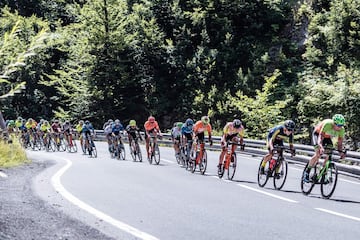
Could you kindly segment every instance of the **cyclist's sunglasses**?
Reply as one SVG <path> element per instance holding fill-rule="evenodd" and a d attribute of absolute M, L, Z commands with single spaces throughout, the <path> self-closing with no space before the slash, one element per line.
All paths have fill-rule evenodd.
<path fill-rule="evenodd" d="M 338 127 L 343 127 L 345 125 L 341 124 L 334 124 Z"/>

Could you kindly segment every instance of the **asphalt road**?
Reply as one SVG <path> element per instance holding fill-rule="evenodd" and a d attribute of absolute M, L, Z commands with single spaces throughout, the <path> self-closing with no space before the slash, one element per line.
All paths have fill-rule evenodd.
<path fill-rule="evenodd" d="M 276 239 L 317 239 L 357 239 L 360 235 L 360 183 L 359 179 L 340 176 L 334 195 L 328 200 L 321 198 L 319 185 L 315 187 L 311 195 L 305 196 L 301 193 L 300 181 L 303 165 L 290 164 L 286 184 L 281 191 L 274 190 L 271 180 L 263 189 L 257 185 L 257 170 L 260 158 L 238 155 L 238 168 L 233 181 L 218 178 L 216 168 L 219 152 L 208 152 L 209 163 L 206 175 L 202 176 L 199 172 L 191 173 L 176 165 L 173 148 L 161 148 L 161 165 L 150 165 L 146 160 L 141 163 L 132 161 L 127 148 L 126 162 L 111 159 L 105 143 L 97 142 L 98 158 L 93 159 L 79 153 L 65 153 L 27 152 L 30 158 L 43 161 L 54 160 L 58 163 L 48 168 L 34 179 L 32 189 L 44 200 L 65 214 L 86 224 L 115 239 Z"/>

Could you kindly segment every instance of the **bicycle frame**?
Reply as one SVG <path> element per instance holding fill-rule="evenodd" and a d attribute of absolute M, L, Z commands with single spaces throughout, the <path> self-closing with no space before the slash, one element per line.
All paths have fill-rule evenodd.
<path fill-rule="evenodd" d="M 332 156 L 334 150 L 332 146 L 330 147 L 325 146 L 325 151 L 322 155 L 326 155 L 324 162 L 321 167 L 321 163 L 318 161 L 314 167 L 310 168 L 310 172 L 308 169 L 308 163 L 305 167 L 303 171 L 303 176 L 307 170 L 309 175 L 309 181 L 305 181 L 302 176 L 301 185 L 302 192 L 306 195 L 310 194 L 315 184 L 320 184 L 321 194 L 324 198 L 330 198 L 334 192 L 336 187 L 338 175 L 338 171 L 336 165 L 333 161 Z M 342 152 L 346 153 L 346 150 Z"/>
<path fill-rule="evenodd" d="M 276 190 L 280 190 L 284 185 L 287 177 L 288 168 L 288 164 L 283 155 L 283 152 L 291 152 L 289 148 L 284 146 L 274 146 L 273 153 L 272 151 L 273 155 L 272 157 L 266 164 L 265 174 L 261 174 L 262 164 L 264 160 L 263 158 L 259 165 L 258 174 L 258 185 L 263 188 L 266 184 L 269 178 L 273 177 L 273 183 L 274 187 Z"/>

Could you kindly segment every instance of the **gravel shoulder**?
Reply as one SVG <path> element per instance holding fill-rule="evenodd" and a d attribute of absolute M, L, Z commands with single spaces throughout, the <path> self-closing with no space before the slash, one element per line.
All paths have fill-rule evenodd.
<path fill-rule="evenodd" d="M 55 163 L 51 161 L 41 162 L 32 161 L 34 162 L 10 169 L 6 169 L 0 170 L 8 176 L 6 177 L 0 177 L 0 240 L 27 240 L 32 239 L 41 240 L 56 239 L 69 240 L 98 239 L 105 240 L 112 239 L 98 230 L 75 219 L 65 214 L 57 209 L 49 203 L 42 200 L 33 192 L 32 185 L 32 179 L 41 172 Z"/>

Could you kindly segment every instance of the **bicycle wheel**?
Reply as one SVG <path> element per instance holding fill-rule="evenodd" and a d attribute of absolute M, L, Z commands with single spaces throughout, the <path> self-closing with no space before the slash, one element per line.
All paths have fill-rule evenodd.
<path fill-rule="evenodd" d="M 234 152 L 231 157 L 231 158 L 228 170 L 228 179 L 231 180 L 232 180 L 234 176 L 236 171 L 237 161 L 236 153 Z"/>
<path fill-rule="evenodd" d="M 330 198 L 334 192 L 336 187 L 338 175 L 338 170 L 335 164 L 336 163 L 330 163 L 326 173 L 325 172 L 321 179 L 321 193 L 324 198 Z"/>
<path fill-rule="evenodd" d="M 203 152 L 202 160 L 201 158 L 199 166 L 200 170 L 200 172 L 203 176 L 205 174 L 207 166 L 207 154 L 205 150 Z"/>
<path fill-rule="evenodd" d="M 223 177 L 225 170 L 226 158 L 227 154 L 225 154 L 222 161 L 222 164 L 218 166 L 218 177 L 221 179 Z"/>
<path fill-rule="evenodd" d="M 269 168 L 269 160 L 266 164 L 264 170 L 264 174 L 261 173 L 261 168 L 263 160 L 262 158 L 262 162 L 261 160 L 258 170 L 258 184 L 260 187 L 264 187 L 266 184 L 269 178 L 270 174 L 268 174 Z"/>
<path fill-rule="evenodd" d="M 137 142 L 135 146 L 136 152 L 136 154 L 139 160 L 139 162 L 142 162 L 142 155 L 140 147 L 138 143 Z"/>
<path fill-rule="evenodd" d="M 71 140 L 71 145 L 72 143 L 71 148 L 71 152 L 77 152 L 77 145 L 75 141 Z"/>
<path fill-rule="evenodd" d="M 66 151 L 66 143 L 64 139 L 62 138 L 61 137 L 60 142 L 59 151 Z"/>
<path fill-rule="evenodd" d="M 308 166 L 308 164 L 307 163 L 302 173 L 301 178 L 301 189 L 303 193 L 303 194 L 307 195 L 310 194 L 310 193 L 315 185 L 316 181 L 317 172 L 317 168 L 316 166 L 311 168 L 309 175 L 309 181 L 307 182 L 304 181 L 304 175 L 306 170 Z"/>
<path fill-rule="evenodd" d="M 129 146 L 130 154 L 134 162 L 135 160 L 136 162 L 136 156 L 137 152 L 135 143 L 131 142 Z"/>
<path fill-rule="evenodd" d="M 160 162 L 160 152 L 159 147 L 156 143 L 154 150 L 154 159 L 157 166 Z"/>
<path fill-rule="evenodd" d="M 89 147 L 91 150 L 91 156 L 95 158 L 97 158 L 97 150 L 94 144 L 93 143 L 89 143 L 92 144 L 93 144 L 93 145 Z"/>
<path fill-rule="evenodd" d="M 286 160 L 285 159 L 279 160 L 278 166 L 276 166 L 275 171 L 275 173 L 273 179 L 274 188 L 277 190 L 280 190 L 284 185 L 287 177 L 288 169 L 288 164 Z"/>
<path fill-rule="evenodd" d="M 123 145 L 124 144 L 119 144 L 119 155 L 121 160 L 125 160 L 125 149 Z"/>

